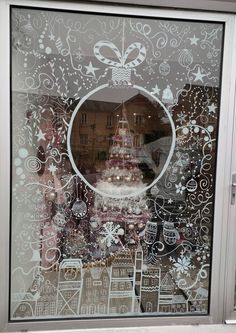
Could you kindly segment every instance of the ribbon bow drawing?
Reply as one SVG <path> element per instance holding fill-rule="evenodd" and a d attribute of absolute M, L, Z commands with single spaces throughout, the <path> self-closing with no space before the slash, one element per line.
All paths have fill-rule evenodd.
<path fill-rule="evenodd" d="M 120 68 L 127 68 L 125 69 L 137 67 L 139 65 L 145 60 L 146 56 L 146 49 L 141 43 L 137 42 L 130 44 L 124 53 L 122 55 L 121 53 L 117 47 L 112 42 L 108 41 L 100 41 L 95 44 L 94 49 L 94 53 L 97 59 L 103 63 L 110 66 Z M 114 61 L 107 58 L 101 54 L 100 49 L 103 47 L 107 47 L 112 50 L 115 54 L 119 62 Z M 127 63 L 126 62 L 129 56 L 133 50 L 138 50 L 138 54 L 136 58 Z"/>
<path fill-rule="evenodd" d="M 115 44 L 109 41 L 98 41 L 94 46 L 94 53 L 97 59 L 101 62 L 107 65 L 112 68 L 112 80 L 118 84 L 122 82 L 129 83 L 131 74 L 131 69 L 133 69 L 139 65 L 145 60 L 146 56 L 146 49 L 141 43 L 137 42 L 130 44 L 126 50 L 121 53 L 119 49 L 117 48 Z M 113 51 L 118 61 L 115 61 L 104 56 L 101 49 L 106 47 Z M 134 50 L 138 50 L 138 54 L 134 59 L 129 61 L 129 56 Z"/>

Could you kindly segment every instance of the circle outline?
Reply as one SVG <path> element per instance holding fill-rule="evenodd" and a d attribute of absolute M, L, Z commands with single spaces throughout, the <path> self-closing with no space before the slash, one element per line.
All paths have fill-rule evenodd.
<path fill-rule="evenodd" d="M 72 129 L 74 120 L 79 110 L 82 105 L 90 96 L 99 91 L 105 88 L 110 88 L 108 83 L 99 86 L 91 91 L 87 94 L 80 100 L 73 113 L 69 124 L 67 138 L 67 148 L 69 159 L 74 170 L 76 174 L 80 177 L 82 181 L 84 181 L 86 185 L 88 185 L 90 189 L 102 196 L 117 199 L 121 199 L 133 197 L 136 197 L 145 192 L 156 184 L 160 179 L 163 175 L 167 168 L 173 155 L 175 146 L 176 138 L 176 131 L 174 123 L 172 118 L 169 112 L 162 102 L 155 96 L 150 93 L 149 91 L 142 87 L 137 85 L 133 85 L 133 88 L 144 92 L 148 95 L 152 96 L 152 97 L 157 103 L 161 105 L 167 115 L 171 125 L 172 133 L 172 140 L 171 145 L 168 156 L 164 165 L 159 175 L 155 178 L 153 182 L 144 188 L 136 192 L 130 194 L 118 195 L 112 195 L 101 191 L 89 183 L 86 179 L 78 169 L 74 161 L 73 155 L 72 155 L 70 142 Z"/>

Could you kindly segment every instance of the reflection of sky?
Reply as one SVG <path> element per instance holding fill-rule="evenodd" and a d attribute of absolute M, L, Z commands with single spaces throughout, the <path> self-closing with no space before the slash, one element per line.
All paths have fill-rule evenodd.
<path fill-rule="evenodd" d="M 109 89 L 106 94 L 105 89 L 99 91 L 98 92 L 90 97 L 90 99 L 95 100 L 101 101 L 114 102 L 121 103 L 126 101 L 127 100 L 128 100 L 136 95 L 137 95 L 137 91 L 133 89 L 122 89 L 122 93 L 117 93 L 117 90 L 115 89 Z"/>

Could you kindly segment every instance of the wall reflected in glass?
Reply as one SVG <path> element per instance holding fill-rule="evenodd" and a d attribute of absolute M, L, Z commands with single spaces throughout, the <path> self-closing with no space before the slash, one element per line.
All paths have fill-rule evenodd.
<path fill-rule="evenodd" d="M 208 314 L 209 304 L 215 171 L 219 110 L 223 25 L 216 23 L 153 19 L 52 11 L 14 7 L 12 13 L 12 171 L 11 320 L 23 320 L 59 318 L 83 318 L 128 316 Z"/>

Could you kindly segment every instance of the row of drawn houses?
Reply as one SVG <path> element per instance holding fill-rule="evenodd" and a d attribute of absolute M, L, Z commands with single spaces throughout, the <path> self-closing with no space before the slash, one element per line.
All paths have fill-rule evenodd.
<path fill-rule="evenodd" d="M 176 292 L 175 283 L 168 272 L 162 272 L 160 268 L 156 266 L 147 266 L 144 270 L 143 259 L 143 253 L 141 245 L 136 251 L 133 259 L 130 251 L 124 251 L 116 255 L 110 267 L 101 267 L 83 268 L 81 259 L 65 259 L 60 263 L 57 284 L 53 284 L 48 278 L 44 281 L 38 293 L 33 294 L 29 292 L 23 295 L 13 294 L 13 301 L 15 302 L 14 317 L 40 317 L 67 316 L 72 317 L 76 316 L 87 317 L 111 315 L 111 316 L 156 313 L 177 313 L 196 312 L 206 313 L 207 309 L 207 301 L 208 297 L 207 290 L 199 287 L 194 296 L 188 297 L 178 289 Z"/>

